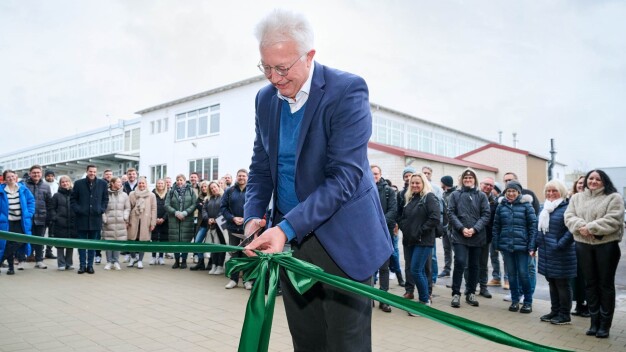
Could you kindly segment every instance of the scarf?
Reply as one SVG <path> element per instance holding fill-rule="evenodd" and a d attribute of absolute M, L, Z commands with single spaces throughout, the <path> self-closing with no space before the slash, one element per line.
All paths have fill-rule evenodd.
<path fill-rule="evenodd" d="M 564 198 L 559 198 L 551 202 L 547 200 L 544 203 L 543 208 L 539 215 L 538 224 L 538 230 L 544 232 L 542 233 L 547 233 L 549 230 L 550 214 L 560 205 Z"/>
<path fill-rule="evenodd" d="M 134 214 L 140 215 L 144 212 L 146 204 L 146 200 L 149 195 L 150 195 L 150 191 L 147 189 L 140 191 L 137 188 L 134 192 L 136 198 L 136 202 L 135 206 L 132 210 L 136 213 Z"/>

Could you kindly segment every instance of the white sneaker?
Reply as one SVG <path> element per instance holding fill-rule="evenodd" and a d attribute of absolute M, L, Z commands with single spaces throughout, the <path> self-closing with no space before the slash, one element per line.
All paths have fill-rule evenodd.
<path fill-rule="evenodd" d="M 212 274 L 215 275 L 223 275 L 225 271 L 224 272 L 224 267 L 222 266 L 217 266 L 214 273 Z"/>
<path fill-rule="evenodd" d="M 23 262 L 19 262 L 17 265 L 17 270 L 24 270 L 24 267 Z"/>
<path fill-rule="evenodd" d="M 131 257 L 127 265 L 127 267 L 133 267 L 135 265 L 136 261 L 135 259 Z"/>
<path fill-rule="evenodd" d="M 207 273 L 210 275 L 214 275 L 216 270 L 216 266 L 217 265 L 213 264 L 209 272 Z"/>
<path fill-rule="evenodd" d="M 252 283 L 248 281 L 244 283 L 244 286 L 246 290 L 251 290 L 253 285 L 252 284 Z"/>
<path fill-rule="evenodd" d="M 163 257 L 159 257 L 158 262 L 159 265 L 165 265 L 165 262 Z"/>
<path fill-rule="evenodd" d="M 511 294 L 506 295 L 503 299 L 503 301 L 510 302 L 512 301 Z"/>
<path fill-rule="evenodd" d="M 114 265 L 114 269 L 119 271 L 120 269 L 121 271 L 121 267 L 119 263 L 117 262 L 115 262 Z"/>
<path fill-rule="evenodd" d="M 61 266 L 56 269 L 59 271 L 65 271 L 66 270 L 65 266 Z"/>
<path fill-rule="evenodd" d="M 101 262 L 101 258 L 100 256 L 96 256 L 95 259 L 95 264 L 100 264 Z"/>
<path fill-rule="evenodd" d="M 198 263 L 198 256 L 196 255 L 194 255 L 193 259 L 193 263 Z"/>
<path fill-rule="evenodd" d="M 396 274 L 392 272 L 390 272 L 389 276 L 389 280 L 396 280 Z"/>
<path fill-rule="evenodd" d="M 142 261 L 138 261 L 137 264 L 137 268 L 139 269 L 143 269 L 143 265 Z"/>
<path fill-rule="evenodd" d="M 112 265 L 111 263 L 107 263 L 104 268 L 104 270 L 110 270 L 112 266 Z"/>
<path fill-rule="evenodd" d="M 226 289 L 230 289 L 234 288 L 238 286 L 238 283 L 232 280 L 230 280 L 225 286 Z"/>
<path fill-rule="evenodd" d="M 129 262 L 131 258 L 129 254 L 127 254 L 126 256 L 125 254 L 124 261 L 122 262 L 127 263 Z"/>
<path fill-rule="evenodd" d="M 47 265 L 46 265 L 42 262 L 38 262 L 35 264 L 35 268 L 42 269 L 47 269 Z"/>

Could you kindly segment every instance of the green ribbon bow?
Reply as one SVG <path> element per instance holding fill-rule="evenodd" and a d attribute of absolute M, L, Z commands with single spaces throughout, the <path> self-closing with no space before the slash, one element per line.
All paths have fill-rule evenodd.
<path fill-rule="evenodd" d="M 322 282 L 390 305 L 403 310 L 413 313 L 494 342 L 530 351 L 569 351 L 539 344 L 519 338 L 498 329 L 417 303 L 361 283 L 329 274 L 316 266 L 293 257 L 290 252 L 271 254 L 256 252 L 257 256 L 253 257 L 231 258 L 226 264 L 226 275 L 243 270 L 245 281 L 255 279 L 247 307 L 239 345 L 239 352 L 268 352 L 270 335 L 279 278 L 279 267 L 285 269 L 290 282 L 301 295 L 318 282 Z M 241 251 L 241 247 L 236 246 L 212 244 L 131 242 L 50 238 L 32 236 L 0 231 L 0 239 L 18 242 L 73 248 L 108 250 L 123 250 L 133 252 L 165 252 L 182 253 L 207 252 L 211 253 Z M 265 297 L 266 278 L 269 275 L 267 301 Z"/>

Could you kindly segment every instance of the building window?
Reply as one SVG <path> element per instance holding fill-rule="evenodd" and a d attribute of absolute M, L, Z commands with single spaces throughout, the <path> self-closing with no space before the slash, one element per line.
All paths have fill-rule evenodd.
<path fill-rule="evenodd" d="M 400 147 L 404 147 L 404 130 L 405 126 L 404 123 L 399 122 L 387 119 L 379 116 L 375 116 L 373 120 L 373 132 L 372 134 L 375 142 Z"/>
<path fill-rule="evenodd" d="M 140 130 L 141 129 L 138 128 L 124 132 L 124 151 L 131 151 L 138 150 L 140 145 Z"/>
<path fill-rule="evenodd" d="M 167 173 L 167 166 L 168 165 L 164 164 L 163 165 L 159 165 L 151 166 L 150 169 L 150 178 L 149 182 L 152 184 L 155 184 L 157 180 L 166 177 Z"/>
<path fill-rule="evenodd" d="M 176 115 L 176 140 L 181 140 L 201 137 L 219 133 L 220 125 L 220 105 L 217 104 L 212 106 L 199 109 Z M 163 131 L 167 131 L 167 118 L 165 121 L 166 126 Z"/>
<path fill-rule="evenodd" d="M 218 180 L 219 162 L 218 158 L 205 158 L 203 159 L 197 159 L 189 161 L 189 175 L 193 172 L 197 172 L 202 180 Z"/>

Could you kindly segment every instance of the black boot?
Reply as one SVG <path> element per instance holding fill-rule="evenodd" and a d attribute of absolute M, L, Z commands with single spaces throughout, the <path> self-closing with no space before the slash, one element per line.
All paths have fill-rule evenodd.
<path fill-rule="evenodd" d="M 172 269 L 176 269 L 180 268 L 180 256 L 179 254 L 175 254 L 175 261 L 172 267 Z"/>
<path fill-rule="evenodd" d="M 605 313 L 601 311 L 600 310 L 599 326 L 595 336 L 598 338 L 607 338 L 609 337 L 609 333 L 612 322 L 612 314 Z"/>
<path fill-rule="evenodd" d="M 197 264 L 193 266 L 190 267 L 190 270 L 193 271 L 204 270 L 205 268 L 204 260 L 202 259 L 203 260 L 199 260 Z"/>
<path fill-rule="evenodd" d="M 187 267 L 186 259 L 182 259 L 181 263 L 180 264 L 180 269 L 186 269 Z"/>
<path fill-rule="evenodd" d="M 589 336 L 595 336 L 597 333 L 600 319 L 599 312 L 590 312 L 590 328 L 586 331 L 586 335 Z"/>

